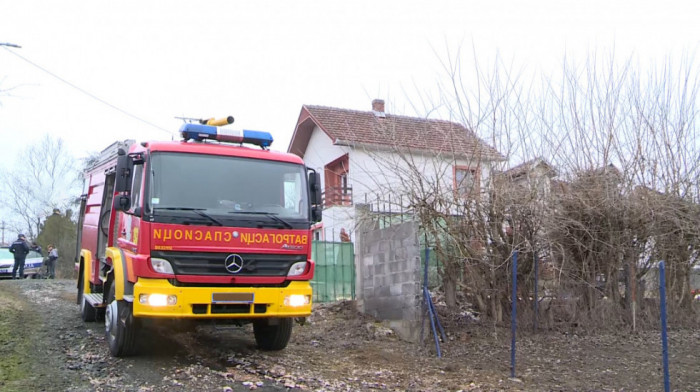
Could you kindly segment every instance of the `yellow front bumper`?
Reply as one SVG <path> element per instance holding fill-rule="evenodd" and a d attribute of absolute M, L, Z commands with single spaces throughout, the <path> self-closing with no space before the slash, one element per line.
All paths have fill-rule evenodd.
<path fill-rule="evenodd" d="M 174 286 L 166 279 L 146 279 L 140 278 L 134 286 L 133 314 L 137 317 L 198 318 L 202 319 L 215 318 L 254 318 L 277 317 L 308 317 L 311 312 L 312 289 L 308 281 L 293 281 L 285 288 L 255 287 L 239 288 L 227 287 L 180 287 Z M 176 305 L 154 306 L 140 303 L 141 294 L 153 294 L 174 295 L 178 297 Z M 296 307 L 286 306 L 284 298 L 294 294 L 308 296 L 308 304 Z M 251 297 L 250 301 L 216 301 L 215 297 L 229 297 L 233 295 L 220 293 L 238 293 L 237 297 Z"/>

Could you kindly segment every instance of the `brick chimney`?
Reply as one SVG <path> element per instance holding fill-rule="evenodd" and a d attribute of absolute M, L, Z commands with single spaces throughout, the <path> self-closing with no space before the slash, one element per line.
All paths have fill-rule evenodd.
<path fill-rule="evenodd" d="M 385 104 L 384 100 L 380 99 L 374 99 L 372 102 L 372 110 L 376 116 L 381 117 L 385 117 Z"/>

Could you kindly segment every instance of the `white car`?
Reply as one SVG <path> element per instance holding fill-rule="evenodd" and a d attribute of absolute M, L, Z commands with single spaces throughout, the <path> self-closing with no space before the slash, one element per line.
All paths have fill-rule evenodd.
<path fill-rule="evenodd" d="M 41 275 L 43 267 L 43 256 L 36 251 L 30 250 L 25 259 L 24 274 L 25 278 L 30 277 L 35 278 Z M 10 252 L 8 247 L 2 247 L 0 250 L 0 279 L 8 279 L 12 278 L 12 271 L 14 264 L 14 255 Z"/>

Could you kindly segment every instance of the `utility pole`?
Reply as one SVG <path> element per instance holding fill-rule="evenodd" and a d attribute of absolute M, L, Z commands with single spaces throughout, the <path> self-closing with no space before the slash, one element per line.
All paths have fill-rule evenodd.
<path fill-rule="evenodd" d="M 1 244 L 4 245 L 5 243 L 5 231 L 6 227 L 4 219 L 1 223 L 0 229 L 2 230 L 2 240 Z"/>

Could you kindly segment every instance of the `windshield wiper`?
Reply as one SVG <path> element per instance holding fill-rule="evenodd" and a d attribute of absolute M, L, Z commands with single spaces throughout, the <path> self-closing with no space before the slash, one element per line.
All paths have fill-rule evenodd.
<path fill-rule="evenodd" d="M 211 222 L 219 226 L 224 226 L 221 222 L 203 211 L 207 210 L 202 208 L 180 207 L 154 207 L 154 211 L 160 210 L 179 211 L 191 211 L 197 214 L 202 217 L 207 219 Z"/>
<path fill-rule="evenodd" d="M 288 229 L 292 229 L 293 227 L 290 223 L 273 213 L 268 212 L 254 211 L 229 211 L 229 213 L 236 214 L 263 215 L 272 219 L 277 222 L 281 224 L 286 228 Z"/>

